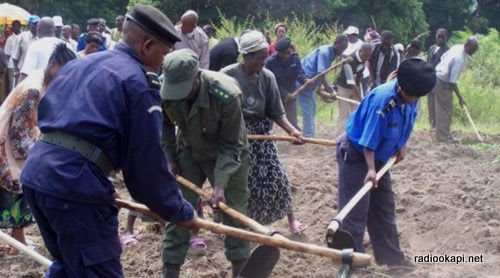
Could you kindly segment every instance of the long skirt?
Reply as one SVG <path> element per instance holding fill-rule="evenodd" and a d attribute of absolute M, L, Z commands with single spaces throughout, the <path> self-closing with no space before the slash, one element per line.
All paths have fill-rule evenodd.
<path fill-rule="evenodd" d="M 27 204 L 23 197 L 23 194 L 18 194 L 10 192 L 0 187 L 0 228 L 6 229 L 7 228 L 23 228 L 27 226 L 32 223 L 32 216 Z"/>
<path fill-rule="evenodd" d="M 281 219 L 292 211 L 292 198 L 290 182 L 283 166 L 279 159 L 276 146 L 274 141 L 249 140 L 250 146 L 250 151 L 251 165 L 249 169 L 248 184 L 250 194 L 247 211 L 248 216 L 265 225 L 269 224 Z M 246 126 L 248 134 L 269 134 L 271 127 L 271 123 L 267 120 L 262 121 L 248 122 Z"/>

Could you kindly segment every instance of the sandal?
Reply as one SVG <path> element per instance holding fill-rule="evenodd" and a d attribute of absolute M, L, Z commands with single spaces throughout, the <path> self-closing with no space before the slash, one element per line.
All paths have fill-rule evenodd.
<path fill-rule="evenodd" d="M 14 247 L 9 245 L 8 245 L 6 246 L 5 247 L 4 252 L 9 256 L 16 256 L 20 254 L 20 251 Z"/>
<path fill-rule="evenodd" d="M 198 236 L 194 236 L 190 241 L 190 246 L 196 254 L 200 255 L 204 254 L 206 249 L 207 249 L 207 246 L 203 239 L 204 238 L 202 238 Z"/>
<path fill-rule="evenodd" d="M 301 235 L 302 233 L 306 228 L 306 226 L 299 221 L 297 220 L 295 220 L 291 223 L 289 223 L 289 230 L 291 234 L 296 235 Z"/>
<path fill-rule="evenodd" d="M 129 234 L 122 236 L 120 239 L 120 241 L 123 246 L 134 245 L 138 244 L 139 242 L 134 234 Z"/>

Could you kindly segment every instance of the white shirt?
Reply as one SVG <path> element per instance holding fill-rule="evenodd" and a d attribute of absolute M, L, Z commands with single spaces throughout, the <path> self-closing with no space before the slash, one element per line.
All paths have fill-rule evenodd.
<path fill-rule="evenodd" d="M 442 55 L 440 63 L 436 67 L 436 74 L 439 79 L 445 82 L 450 83 L 456 84 L 457 81 L 462 71 L 468 56 L 464 49 L 464 44 L 459 44 L 461 45 L 456 45 L 450 48 L 447 52 Z"/>
<path fill-rule="evenodd" d="M 72 39 L 71 38 L 67 39 L 63 37 L 61 37 L 62 41 L 63 39 L 67 46 L 67 47 L 71 49 L 75 52 L 76 52 L 77 45 L 78 45 L 77 41 L 76 41 Z"/>
<path fill-rule="evenodd" d="M 28 75 L 36 70 L 44 69 L 47 67 L 50 57 L 54 51 L 56 45 L 60 43 L 64 43 L 64 41 L 58 38 L 54 37 L 44 37 L 33 43 L 29 46 L 26 56 L 24 64 L 20 72 Z"/>
<path fill-rule="evenodd" d="M 200 64 L 199 67 L 202 69 L 209 69 L 209 40 L 207 36 L 204 32 L 200 27 L 196 27 L 191 33 L 187 34 L 182 34 L 180 25 L 176 25 L 175 28 L 181 38 L 180 42 L 175 43 L 173 49 L 176 50 L 185 48 L 189 48 L 198 55 Z"/>
<path fill-rule="evenodd" d="M 8 66 L 9 69 L 13 69 L 14 67 L 13 58 L 12 58 L 14 51 L 14 49 L 20 36 L 20 35 L 21 34 L 17 35 L 14 33 L 12 33 L 8 38 L 6 42 L 4 50 L 6 55 L 10 56 L 9 57 Z"/>
<path fill-rule="evenodd" d="M 363 41 L 359 39 L 354 43 L 348 43 L 348 47 L 346 49 L 342 54 L 344 56 L 349 56 L 360 48 L 363 43 Z"/>
<path fill-rule="evenodd" d="M 29 31 L 22 32 L 19 36 L 19 37 L 16 41 L 16 46 L 15 44 L 14 50 L 12 54 L 13 59 L 18 60 L 18 68 L 20 69 L 23 67 L 28 48 L 31 43 L 39 39 L 35 36 L 28 30 Z"/>

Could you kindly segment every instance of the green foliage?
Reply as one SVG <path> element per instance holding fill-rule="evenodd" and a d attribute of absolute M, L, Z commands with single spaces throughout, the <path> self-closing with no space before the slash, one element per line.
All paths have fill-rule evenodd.
<path fill-rule="evenodd" d="M 491 152 L 500 149 L 500 145 L 494 144 L 481 143 L 473 145 L 473 148 L 476 150 L 486 152 Z"/>
<path fill-rule="evenodd" d="M 459 30 L 463 28 L 467 20 L 470 16 L 473 0 L 442 0 L 438 1 L 432 0 L 423 0 L 423 9 L 424 9 L 427 21 L 433 34 L 439 28 L 445 28 L 449 31 Z"/>
<path fill-rule="evenodd" d="M 370 26 L 375 27 L 380 31 L 385 30 L 392 30 L 397 40 L 405 44 L 415 37 L 427 31 L 428 24 L 426 23 L 421 0 L 408 0 L 404 1 L 392 0 L 359 0 L 355 1 L 345 1 L 345 5 L 336 12 L 334 16 L 345 26 L 350 25 L 354 25 L 362 28 Z"/>
<path fill-rule="evenodd" d="M 114 20 L 118 14 L 125 14 L 128 0 L 104 0 L 94 1 L 74 0 L 70 1 L 50 0 L 11 0 L 10 3 L 22 7 L 32 14 L 36 14 L 40 16 L 45 16 L 62 15 L 64 24 L 76 23 L 83 27 L 86 26 L 86 21 L 91 18 L 97 17 L 104 18 L 112 28 L 114 25 Z M 85 31 L 84 27 L 81 32 Z"/>
<path fill-rule="evenodd" d="M 352 25 L 358 26 L 363 31 L 366 27 L 377 25 L 379 30 L 388 29 L 393 30 L 397 39 L 401 40 L 406 43 L 416 36 L 426 31 L 427 27 L 422 7 L 422 0 L 408 0 L 404 1 L 394 0 L 291 0 L 284 1 L 268 0 L 245 1 L 241 0 L 201 0 L 197 1 L 189 0 L 131 0 L 131 4 L 140 1 L 146 1 L 155 5 L 165 12 L 173 22 L 178 21 L 181 15 L 188 9 L 192 9 L 200 13 L 200 24 L 211 22 L 219 25 L 220 13 L 241 22 L 249 19 L 258 27 L 265 25 L 271 31 L 273 26 L 273 21 L 268 21 L 273 18 L 275 23 L 277 19 L 284 18 L 294 19 L 294 17 L 310 19 L 312 23 L 320 26 L 337 25 L 343 28 Z"/>

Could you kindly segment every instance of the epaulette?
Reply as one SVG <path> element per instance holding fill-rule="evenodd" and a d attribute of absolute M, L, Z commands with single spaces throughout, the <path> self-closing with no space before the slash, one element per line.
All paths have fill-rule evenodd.
<path fill-rule="evenodd" d="M 209 91 L 214 97 L 223 102 L 226 103 L 232 100 L 232 95 L 225 89 L 216 84 L 212 85 Z"/>
<path fill-rule="evenodd" d="M 157 89 L 159 90 L 161 87 L 161 83 L 160 83 L 158 75 L 156 73 L 149 71 L 147 71 L 146 74 L 148 82 L 148 86 L 152 88 Z"/>
<path fill-rule="evenodd" d="M 396 106 L 397 105 L 396 101 L 396 97 L 395 95 L 383 109 L 377 112 L 379 114 L 384 117 L 385 117 L 385 115 L 391 112 Z"/>

